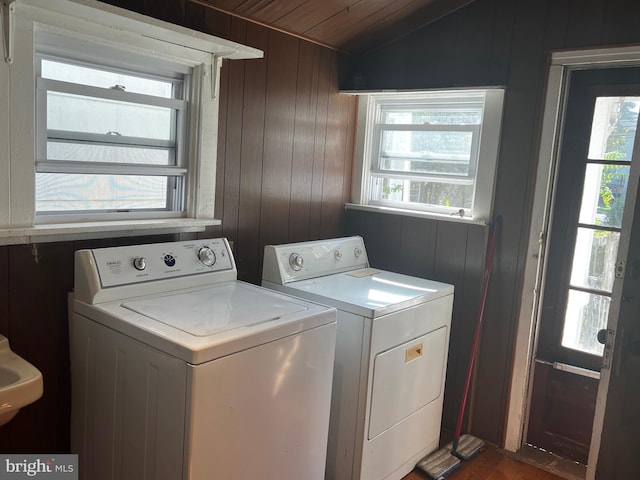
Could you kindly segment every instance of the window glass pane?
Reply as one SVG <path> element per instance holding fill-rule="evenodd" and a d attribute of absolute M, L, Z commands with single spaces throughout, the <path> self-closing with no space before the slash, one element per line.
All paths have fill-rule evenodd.
<path fill-rule="evenodd" d="M 597 341 L 597 334 L 599 330 L 606 327 L 610 301 L 609 297 L 574 290 L 570 290 L 569 293 L 563 331 L 562 346 L 573 349 L 597 355 L 602 355 L 604 346 Z"/>
<path fill-rule="evenodd" d="M 437 109 L 433 107 L 421 107 L 420 104 L 405 108 L 399 107 L 383 107 L 382 112 L 383 116 L 382 123 L 387 124 L 417 124 L 421 125 L 425 124 L 444 125 L 479 125 L 481 122 L 482 112 L 482 108 L 466 109 L 459 109 L 443 108 Z"/>
<path fill-rule="evenodd" d="M 408 172 L 468 176 L 470 171 L 473 132 L 463 131 L 382 131 L 380 169 L 384 170 Z"/>
<path fill-rule="evenodd" d="M 638 120 L 638 113 L 640 106 L 640 97 L 597 97 L 596 102 L 591 133 L 588 158 L 594 160 L 606 160 L 631 161 L 633 147 Z"/>
<path fill-rule="evenodd" d="M 579 221 L 584 224 L 598 225 L 621 228 L 623 212 L 630 173 L 630 166 L 593 164 L 588 164 L 586 169 L 582 200 Z"/>
<path fill-rule="evenodd" d="M 59 130 L 84 133 L 121 135 L 125 136 L 163 140 L 173 140 L 173 132 L 174 110 L 169 108 L 129 103 L 48 91 L 47 96 L 47 128 L 51 130 Z"/>
<path fill-rule="evenodd" d="M 133 147 L 106 144 L 105 145 L 90 143 L 79 143 L 55 141 L 49 141 L 47 144 L 47 160 L 55 160 L 89 162 L 122 163 L 137 164 L 160 165 L 175 165 L 175 157 L 172 149 Z"/>
<path fill-rule="evenodd" d="M 412 180 L 372 176 L 371 195 L 372 200 L 384 202 L 401 202 L 411 204 L 426 204 L 445 207 L 453 209 L 471 209 L 473 197 L 473 184 L 459 184 L 440 182 Z"/>
<path fill-rule="evenodd" d="M 78 210 L 154 209 L 167 209 L 167 177 L 159 176 L 107 175 L 67 174 L 38 173 L 36 177 L 36 211 L 41 212 L 64 212 Z"/>
<path fill-rule="evenodd" d="M 166 98 L 173 98 L 173 82 L 154 78 L 147 78 L 78 65 L 43 59 L 41 63 L 41 76 L 44 78 L 102 88 L 111 88 L 115 86 L 121 86 L 127 92 L 144 94 Z"/>
<path fill-rule="evenodd" d="M 578 228 L 571 275 L 571 285 L 608 292 L 612 292 L 615 270 L 615 266 L 620 236 L 619 232 L 614 232 L 582 228 Z"/>

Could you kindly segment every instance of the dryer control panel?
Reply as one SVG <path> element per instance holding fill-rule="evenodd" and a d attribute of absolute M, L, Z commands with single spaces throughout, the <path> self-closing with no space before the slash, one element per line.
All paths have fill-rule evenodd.
<path fill-rule="evenodd" d="M 75 291 L 92 298 L 104 296 L 104 292 L 111 291 L 110 298 L 127 298 L 143 291 L 164 291 L 165 287 L 172 290 L 236 279 L 236 268 L 232 253 L 227 240 L 223 238 L 126 246 L 85 250 L 80 250 L 75 253 Z"/>
<path fill-rule="evenodd" d="M 348 237 L 280 245 L 271 245 L 265 246 L 263 269 L 263 280 L 282 285 L 291 282 L 343 272 L 367 268 L 369 265 L 363 239 L 358 236 Z"/>

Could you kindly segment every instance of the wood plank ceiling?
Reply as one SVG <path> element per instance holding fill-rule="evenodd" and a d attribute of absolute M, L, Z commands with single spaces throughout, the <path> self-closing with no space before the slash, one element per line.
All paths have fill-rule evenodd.
<path fill-rule="evenodd" d="M 378 48 L 434 21 L 471 2 L 473 0 L 189 0 L 189 1 L 294 35 L 327 47 L 350 54 L 358 54 Z"/>

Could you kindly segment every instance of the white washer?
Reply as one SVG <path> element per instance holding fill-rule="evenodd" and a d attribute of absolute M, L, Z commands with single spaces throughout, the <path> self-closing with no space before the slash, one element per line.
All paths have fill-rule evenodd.
<path fill-rule="evenodd" d="M 82 479 L 185 480 L 324 479 L 336 327 L 336 310 L 235 280 L 237 273 L 230 247 L 224 238 L 76 251 L 75 261 L 75 290 L 70 299 L 70 336 L 72 379 L 72 452 L 78 453 Z"/>
<path fill-rule="evenodd" d="M 360 236 L 265 247 L 262 284 L 266 287 L 338 308 L 338 329 L 333 384 L 326 478 L 332 480 L 360 479 L 365 480 L 400 479 L 413 469 L 418 460 L 438 447 L 454 288 L 447 284 L 370 268 L 363 240 Z"/>

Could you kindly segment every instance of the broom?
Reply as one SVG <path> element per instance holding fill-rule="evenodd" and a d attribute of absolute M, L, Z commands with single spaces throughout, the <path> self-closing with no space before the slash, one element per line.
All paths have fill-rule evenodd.
<path fill-rule="evenodd" d="M 463 393 L 463 397 L 461 402 L 453 441 L 440 450 L 428 455 L 418 462 L 417 467 L 432 478 L 438 480 L 444 478 L 460 466 L 462 460 L 469 460 L 479 453 L 485 443 L 481 440 L 468 434 L 461 435 L 462 425 L 479 342 L 484 311 L 496 244 L 502 221 L 501 216 L 497 216 L 491 228 L 492 231 L 490 245 L 485 267 L 481 297 L 481 302 L 475 327 L 473 341 Z"/>

